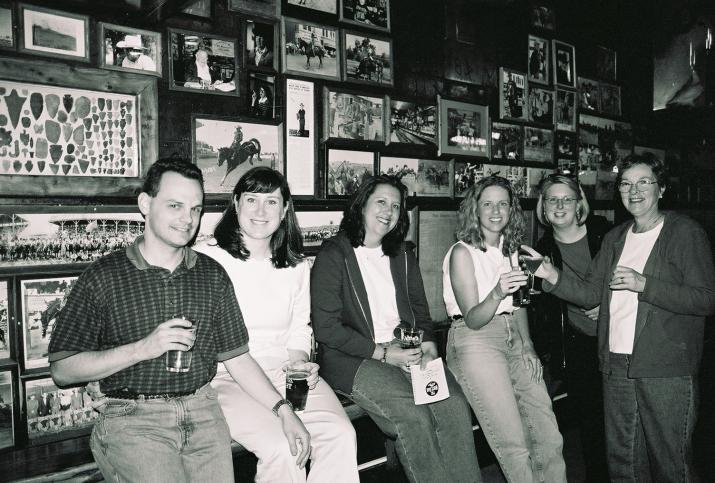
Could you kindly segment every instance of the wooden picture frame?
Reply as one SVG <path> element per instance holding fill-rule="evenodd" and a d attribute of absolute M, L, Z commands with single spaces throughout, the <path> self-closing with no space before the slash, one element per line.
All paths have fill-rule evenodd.
<path fill-rule="evenodd" d="M 14 353 L 13 343 L 14 327 L 14 317 L 11 313 L 10 303 L 12 299 L 10 295 L 11 281 L 7 278 L 0 278 L 0 361 L 10 358 Z M 0 442 L 0 449 L 3 443 Z M 0 435 L 0 441 L 3 440 Z"/>
<path fill-rule="evenodd" d="M 524 159 L 524 128 L 521 124 L 493 121 L 491 128 L 491 152 L 493 161 L 508 164 L 520 164 Z"/>
<path fill-rule="evenodd" d="M 15 424 L 17 416 L 15 384 L 16 376 L 16 371 L 8 368 L 0 371 L 0 451 L 15 447 Z"/>
<path fill-rule="evenodd" d="M 181 10 L 181 14 L 202 19 L 210 19 L 213 17 L 213 13 L 214 7 L 213 0 L 193 0 L 189 5 L 185 6 Z"/>
<path fill-rule="evenodd" d="M 280 49 L 279 34 L 279 24 L 275 21 L 248 18 L 243 23 L 243 57 L 244 61 L 243 65 L 248 69 L 253 70 L 264 70 L 272 72 L 277 72 L 279 68 Z"/>
<path fill-rule="evenodd" d="M 391 0 L 340 0 L 339 17 L 340 21 L 351 24 L 358 25 L 365 28 L 370 28 L 387 32 L 391 31 L 390 16 Z"/>
<path fill-rule="evenodd" d="M 484 164 L 476 162 L 458 160 L 454 160 L 454 165 L 455 177 L 454 194 L 455 198 L 460 198 L 465 196 L 467 190 L 483 177 L 484 177 Z"/>
<path fill-rule="evenodd" d="M 227 194 L 232 192 L 235 185 L 241 176 L 253 166 L 266 166 L 283 173 L 285 173 L 282 125 L 257 120 L 253 118 L 192 114 L 192 160 L 201 169 L 204 176 L 204 189 L 206 194 Z M 238 144 L 238 148 L 233 148 L 234 144 Z"/>
<path fill-rule="evenodd" d="M 437 99 L 439 112 L 438 121 L 438 155 L 448 154 L 477 156 L 490 158 L 489 106 L 472 104 L 444 99 L 439 95 Z"/>
<path fill-rule="evenodd" d="M 576 132 L 577 104 L 577 92 L 572 90 L 556 89 L 555 92 L 555 104 L 554 115 L 555 129 L 565 131 Z"/>
<path fill-rule="evenodd" d="M 523 165 L 539 167 L 547 166 L 555 166 L 554 159 L 554 134 L 553 130 L 530 126 L 524 126 L 524 161 Z"/>
<path fill-rule="evenodd" d="M 554 126 L 554 115 L 555 111 L 554 90 L 542 87 L 529 85 L 528 92 L 528 121 L 543 125 Z"/>
<path fill-rule="evenodd" d="M 354 91 L 334 90 L 324 86 L 324 117 L 324 139 L 338 139 L 348 141 L 357 141 L 384 144 L 386 136 L 385 130 L 387 100 L 385 96 L 375 97 L 358 93 Z"/>
<path fill-rule="evenodd" d="M 316 255 L 324 241 L 338 233 L 340 224 L 343 216 L 343 212 L 335 210 L 317 211 L 303 211 L 297 208 L 295 212 L 303 239 L 303 246 L 305 255 Z"/>
<path fill-rule="evenodd" d="M 339 149 L 327 148 L 326 157 L 325 182 L 326 180 L 326 194 L 327 198 L 331 198 L 346 199 L 353 195 L 364 181 L 375 174 L 376 153 L 372 151 Z"/>
<path fill-rule="evenodd" d="M 173 90 L 216 95 L 239 96 L 239 85 L 238 44 L 237 39 L 212 34 L 169 28 L 168 35 L 169 89 Z M 207 59 L 202 70 L 199 65 L 204 57 Z"/>
<path fill-rule="evenodd" d="M 283 17 L 281 21 L 281 44 L 283 51 L 281 56 L 283 73 L 320 78 L 339 81 L 342 52 L 339 45 L 340 39 L 338 28 L 309 21 Z"/>
<path fill-rule="evenodd" d="M 601 95 L 599 82 L 595 80 L 583 77 L 578 77 L 579 107 L 580 113 L 593 113 L 601 111 Z"/>
<path fill-rule="evenodd" d="M 281 0 L 228 0 L 227 4 L 229 11 L 234 11 L 253 16 L 259 16 L 265 18 L 279 18 L 281 14 Z"/>
<path fill-rule="evenodd" d="M 101 22 L 99 22 L 100 67 L 107 69 L 162 76 L 162 41 L 160 33 Z M 140 55 L 133 61 L 128 52 L 133 52 L 132 56 Z"/>
<path fill-rule="evenodd" d="M 577 73 L 576 66 L 576 57 L 575 48 L 573 45 L 554 39 L 552 42 L 552 53 L 554 77 L 554 84 L 561 87 L 576 88 Z"/>
<path fill-rule="evenodd" d="M 549 40 L 535 35 L 529 35 L 528 39 L 527 78 L 529 83 L 537 83 L 545 85 L 550 85 L 550 70 L 551 65 L 550 52 L 550 44 Z"/>
<path fill-rule="evenodd" d="M 8 109 L 7 98 L 12 98 L 11 126 L 16 126 L 9 130 L 11 140 L 17 139 L 18 146 L 26 147 L 28 132 L 33 141 L 35 153 L 10 152 L 0 148 L 0 178 L 4 195 L 43 197 L 64 196 L 80 197 L 91 196 L 136 197 L 141 186 L 142 178 L 158 154 L 158 124 L 156 79 L 151 76 L 83 67 L 79 68 L 69 64 L 0 57 L 0 85 L 8 86 L 21 84 L 21 91 L 14 87 L 0 101 L 5 103 L 0 109 Z M 25 129 L 22 122 L 42 126 L 42 131 Z M 111 119 L 116 124 L 110 137 L 107 127 Z M 71 159 L 67 157 L 70 143 L 74 145 Z M 23 110 L 29 110 L 31 114 L 20 119 Z M 72 122 L 71 112 L 77 112 L 77 120 Z M 137 154 L 135 158 L 129 158 L 128 149 Z M 44 146 L 38 147 L 38 139 L 45 139 Z M 107 148 L 100 147 L 100 142 L 108 142 Z M 29 91 L 27 96 L 18 94 L 23 91 Z M 99 135 L 106 131 L 107 136 L 103 139 Z M 40 160 L 46 162 L 40 170 Z M 100 116 L 101 111 L 107 113 L 105 117 Z M 46 129 L 52 124 L 51 133 Z"/>
<path fill-rule="evenodd" d="M 499 70 L 499 118 L 507 120 L 527 121 L 527 87 L 526 76 L 524 73 L 507 68 L 501 67 Z"/>
<path fill-rule="evenodd" d="M 309 16 L 318 12 L 334 16 L 338 14 L 338 5 L 337 7 L 338 0 L 283 0 L 283 10 L 286 14 L 289 8 L 294 8 L 300 11 L 304 11 L 305 15 Z"/>
<path fill-rule="evenodd" d="M 15 11 L 11 4 L 4 1 L 0 1 L 0 50 L 10 50 L 14 51 L 17 47 Z"/>
<path fill-rule="evenodd" d="M 19 18 L 18 22 L 20 29 L 18 48 L 20 52 L 73 60 L 88 63 L 90 59 L 90 47 L 89 40 L 90 20 L 89 16 L 83 15 L 22 3 L 18 4 Z"/>
<path fill-rule="evenodd" d="M 342 58 L 343 80 L 348 82 L 387 87 L 394 87 L 394 61 L 392 43 L 391 39 L 361 32 L 342 30 Z"/>
<path fill-rule="evenodd" d="M 317 135 L 315 101 L 315 83 L 308 81 L 290 78 L 285 78 L 285 109 L 286 128 L 285 133 L 286 159 L 291 161 L 286 164 L 286 178 L 291 188 L 291 195 L 296 196 L 315 196 L 315 165 L 318 158 L 316 145 Z"/>
<path fill-rule="evenodd" d="M 275 74 L 259 72 L 248 72 L 248 86 L 246 99 L 248 111 L 251 117 L 268 121 L 272 121 L 279 115 L 276 111 L 276 103 L 275 99 L 276 95 L 276 78 Z"/>
<path fill-rule="evenodd" d="M 387 144 L 397 144 L 432 147 L 437 147 L 437 134 L 436 130 L 437 124 L 437 106 L 431 103 L 394 99 L 388 96 L 387 103 L 389 110 L 389 118 L 386 123 L 389 132 L 386 137 Z"/>
<path fill-rule="evenodd" d="M 454 189 L 454 160 L 445 160 L 423 159 L 407 157 L 379 156 L 379 173 L 397 176 L 407 188 L 408 196 L 427 197 L 452 197 Z"/>

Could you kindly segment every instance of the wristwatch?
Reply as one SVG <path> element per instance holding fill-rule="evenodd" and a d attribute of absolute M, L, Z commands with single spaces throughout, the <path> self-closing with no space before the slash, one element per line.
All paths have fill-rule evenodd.
<path fill-rule="evenodd" d="M 292 411 L 293 409 L 293 405 L 288 400 L 284 399 L 280 399 L 273 407 L 272 410 L 273 414 L 277 417 L 279 416 L 278 411 L 283 405 L 288 405 L 288 406 Z"/>
<path fill-rule="evenodd" d="M 386 363 L 387 354 L 388 348 L 388 346 L 383 346 L 383 354 L 381 359 L 379 360 L 383 363 Z"/>

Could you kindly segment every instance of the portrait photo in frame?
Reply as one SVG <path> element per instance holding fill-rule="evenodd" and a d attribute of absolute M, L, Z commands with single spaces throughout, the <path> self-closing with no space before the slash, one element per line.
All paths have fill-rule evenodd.
<path fill-rule="evenodd" d="M 12 370 L 0 370 L 0 450 L 7 448 L 12 448 L 15 444 L 14 429 L 15 413 L 14 374 Z"/>
<path fill-rule="evenodd" d="M 366 179 L 374 175 L 375 171 L 375 153 L 371 151 L 363 151 L 339 149 L 327 149 L 326 185 L 326 194 L 328 198 L 347 198 L 354 194 Z"/>
<path fill-rule="evenodd" d="M 555 10 L 553 5 L 549 2 L 541 0 L 532 0 L 529 5 L 530 9 L 530 14 L 531 26 L 537 28 L 552 31 L 555 29 Z"/>
<path fill-rule="evenodd" d="M 467 190 L 485 176 L 484 171 L 484 164 L 475 162 L 455 160 L 454 165 L 455 176 L 454 195 L 456 197 L 464 197 Z"/>
<path fill-rule="evenodd" d="M 524 159 L 524 130 L 523 125 L 493 121 L 491 131 L 491 154 L 494 161 L 511 164 L 517 164 Z"/>
<path fill-rule="evenodd" d="M 554 76 L 554 83 L 556 86 L 576 88 L 576 59 L 575 48 L 573 45 L 554 39 L 552 42 L 552 52 Z"/>
<path fill-rule="evenodd" d="M 408 196 L 429 197 L 451 197 L 453 192 L 454 174 L 454 164 L 452 160 L 434 160 L 400 157 L 380 156 L 379 163 L 379 173 L 388 175 L 397 176 L 407 188 Z"/>
<path fill-rule="evenodd" d="M 605 83 L 599 83 L 600 91 L 601 112 L 606 115 L 611 116 L 621 116 L 621 92 L 619 86 Z"/>
<path fill-rule="evenodd" d="M 239 96 L 238 79 L 237 46 L 236 39 L 206 33 L 194 32 L 169 28 L 168 35 L 170 77 L 169 88 L 173 90 L 233 96 Z"/>
<path fill-rule="evenodd" d="M 100 50 L 100 67 L 111 69 L 156 75 L 161 77 L 162 61 L 162 50 L 161 33 L 136 29 L 122 26 L 99 22 L 99 29 L 102 48 Z"/>
<path fill-rule="evenodd" d="M 388 97 L 388 101 L 390 115 L 387 124 L 389 131 L 387 138 L 387 144 L 404 144 L 436 146 L 437 142 L 436 127 L 436 105 L 416 102 L 399 100 Z"/>
<path fill-rule="evenodd" d="M 280 17 L 280 8 L 281 0 L 228 0 L 228 10 L 239 12 L 249 15 L 254 15 L 269 18 L 276 18 Z"/>
<path fill-rule="evenodd" d="M 285 91 L 286 95 L 286 159 L 290 160 L 286 167 L 286 176 L 293 196 L 313 196 L 315 192 L 315 173 L 316 143 L 314 87 L 314 83 L 302 80 L 287 78 Z"/>
<path fill-rule="evenodd" d="M 577 101 L 576 100 L 577 92 L 572 90 L 556 89 L 555 102 L 555 128 L 559 130 L 570 131 L 576 131 L 576 119 L 577 115 L 576 110 Z"/>
<path fill-rule="evenodd" d="M 19 3 L 19 23 L 20 31 L 18 48 L 22 52 L 47 56 L 55 58 L 66 58 L 89 63 L 89 26 L 90 20 L 88 16 L 71 13 L 28 4 Z"/>
<path fill-rule="evenodd" d="M 438 122 L 438 152 L 440 156 L 444 154 L 467 155 L 490 157 L 489 110 L 488 106 L 472 104 L 444 99 L 438 95 L 437 99 L 439 111 Z"/>
<path fill-rule="evenodd" d="M 14 50 L 16 47 L 15 24 L 15 14 L 11 4 L 4 1 L 0 1 L 0 50 Z"/>
<path fill-rule="evenodd" d="M 524 164 L 528 165 L 543 166 L 543 165 L 550 166 L 554 164 L 554 134 L 552 130 L 539 128 L 530 126 L 524 126 Z"/>
<path fill-rule="evenodd" d="M 581 113 L 600 112 L 601 108 L 601 97 L 599 82 L 595 80 L 583 77 L 578 77 L 579 97 L 579 108 Z"/>
<path fill-rule="evenodd" d="M 550 69 L 551 65 L 550 58 L 550 44 L 548 40 L 534 35 L 528 35 L 528 68 L 527 72 L 528 82 L 549 85 L 550 81 Z"/>
<path fill-rule="evenodd" d="M 308 21 L 284 17 L 281 21 L 282 46 L 283 50 L 282 61 L 282 72 L 284 73 L 322 78 L 334 80 L 340 80 L 341 51 L 338 44 L 339 38 L 337 27 L 323 25 Z"/>
<path fill-rule="evenodd" d="M 556 158 L 576 158 L 578 155 L 578 139 L 575 132 L 555 131 Z"/>
<path fill-rule="evenodd" d="M 324 135 L 326 140 L 332 138 L 339 139 L 365 141 L 381 143 L 385 143 L 385 129 L 384 125 L 385 119 L 386 97 L 373 97 L 352 92 L 336 91 L 324 87 Z"/>
<path fill-rule="evenodd" d="M 259 119 L 268 120 L 272 120 L 276 117 L 275 108 L 275 76 L 269 74 L 258 72 L 250 72 L 248 75 L 248 94 L 247 98 L 249 115 Z"/>
<path fill-rule="evenodd" d="M 391 0 L 339 0 L 340 4 L 340 21 L 357 25 L 364 27 L 377 29 L 390 32 L 390 4 Z"/>
<path fill-rule="evenodd" d="M 617 55 L 616 51 L 603 46 L 596 46 L 596 74 L 599 79 L 612 82 L 616 82 Z"/>
<path fill-rule="evenodd" d="M 362 33 L 350 31 L 343 31 L 342 45 L 344 50 L 343 55 L 343 69 L 345 81 L 374 85 L 387 86 L 394 86 L 394 64 L 392 44 L 392 40 Z"/>
<path fill-rule="evenodd" d="M 528 85 L 528 120 L 531 122 L 553 126 L 554 122 L 554 91 L 551 89 L 547 89 L 536 86 Z"/>
<path fill-rule="evenodd" d="M 499 118 L 504 119 L 526 121 L 528 116 L 527 111 L 527 95 L 526 74 L 506 68 L 502 67 L 499 70 Z"/>
<path fill-rule="evenodd" d="M 302 211 L 296 210 L 296 215 L 303 239 L 304 254 L 313 255 L 317 254 L 323 241 L 337 234 L 343 215 L 343 211 Z"/>
<path fill-rule="evenodd" d="M 9 283 L 8 279 L 0 279 L 0 360 L 9 358 L 11 354 L 11 350 L 12 338 L 10 332 L 10 322 L 9 287 Z M 4 217 L 0 214 L 0 218 L 4 219 Z M 2 444 L 0 442 L 0 448 L 2 448 Z M 0 435 L 0 441 L 3 439 Z"/>
<path fill-rule="evenodd" d="M 279 54 L 276 49 L 278 44 L 278 26 L 277 22 L 264 21 L 257 19 L 247 19 L 244 23 L 245 27 L 244 44 L 244 52 L 245 66 L 250 69 L 264 69 L 274 71 L 278 71 L 278 64 Z"/>
<path fill-rule="evenodd" d="M 283 0 L 285 6 L 298 7 L 296 8 L 306 9 L 308 16 L 310 11 L 317 12 L 321 12 L 334 15 L 337 14 L 337 4 L 338 0 Z"/>
<path fill-rule="evenodd" d="M 284 173 L 282 126 L 250 119 L 194 114 L 192 118 L 192 153 L 193 161 L 202 171 L 204 178 L 204 189 L 207 194 L 231 193 L 235 185 L 242 175 L 251 168 L 257 166 L 266 166 Z"/>

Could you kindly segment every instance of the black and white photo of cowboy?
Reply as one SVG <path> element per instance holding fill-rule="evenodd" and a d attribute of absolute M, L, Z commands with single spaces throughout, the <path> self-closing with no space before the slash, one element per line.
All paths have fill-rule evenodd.
<path fill-rule="evenodd" d="M 337 79 L 339 79 L 339 66 L 336 47 L 338 28 L 325 26 L 298 20 L 284 18 L 284 54 L 283 58 L 284 70 L 300 74 Z"/>
<path fill-rule="evenodd" d="M 367 36 L 367 35 L 346 32 L 344 44 L 345 52 L 345 70 L 346 80 L 359 81 L 373 84 L 388 85 L 393 85 L 392 60 L 392 45 L 390 41 Z"/>

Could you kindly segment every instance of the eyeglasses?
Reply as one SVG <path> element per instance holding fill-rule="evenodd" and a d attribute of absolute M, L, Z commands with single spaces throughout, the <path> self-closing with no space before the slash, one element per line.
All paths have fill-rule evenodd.
<path fill-rule="evenodd" d="M 576 198 L 566 197 L 562 198 L 552 197 L 544 198 L 544 201 L 550 206 L 557 206 L 561 202 L 565 206 L 570 206 L 574 204 L 577 200 Z"/>
<path fill-rule="evenodd" d="M 630 191 L 632 186 L 636 185 L 636 190 L 640 192 L 646 191 L 650 186 L 650 185 L 657 184 L 657 181 L 646 179 L 641 179 L 634 183 L 626 181 L 621 181 L 618 185 L 618 190 L 622 193 L 626 193 Z"/>

